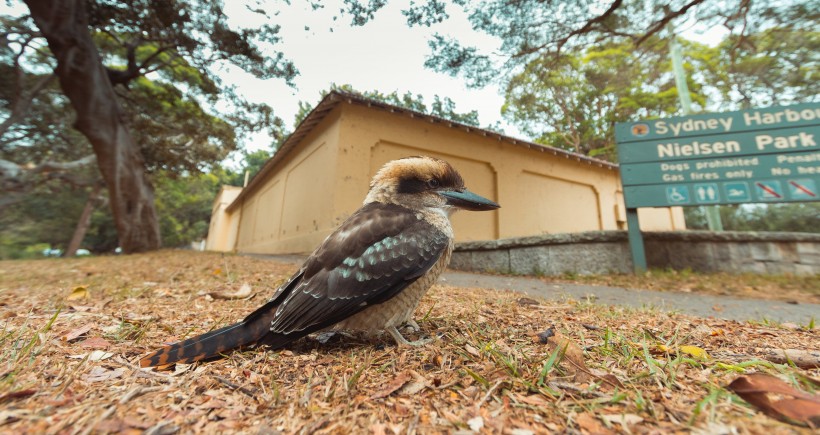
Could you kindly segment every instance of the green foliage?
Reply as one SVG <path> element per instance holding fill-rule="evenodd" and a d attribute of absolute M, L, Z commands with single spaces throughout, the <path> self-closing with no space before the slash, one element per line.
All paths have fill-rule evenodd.
<path fill-rule="evenodd" d="M 556 59 L 539 58 L 525 66 L 524 70 L 510 79 L 506 91 L 505 104 L 502 109 L 504 116 L 538 142 L 609 160 L 615 160 L 613 133 L 613 123 L 635 118 L 667 116 L 676 113 L 678 99 L 672 76 L 664 73 L 669 70 L 666 42 L 661 40 L 651 40 L 644 50 L 634 52 L 630 43 L 605 43 L 589 47 L 576 53 L 566 52 Z M 693 82 L 690 89 L 696 93 L 701 86 Z"/>
<path fill-rule="evenodd" d="M 138 0 L 130 3 L 99 1 L 85 2 L 90 30 L 126 113 L 126 118 L 139 144 L 149 170 L 194 171 L 219 161 L 236 148 L 236 135 L 267 130 L 275 138 L 282 136 L 283 124 L 268 105 L 248 102 L 231 87 L 222 84 L 217 74 L 227 65 L 234 65 L 260 78 L 280 78 L 289 83 L 297 72 L 293 65 L 270 47 L 280 41 L 278 25 L 268 24 L 247 28 L 230 28 L 220 2 L 198 1 L 191 2 Z M 0 144 L 5 155 L 0 157 L 14 162 L 41 161 L 46 153 L 52 161 L 69 161 L 90 153 L 90 146 L 72 129 L 73 113 L 55 80 L 46 90 L 35 95 L 27 93 L 39 79 L 48 75 L 54 66 L 54 61 L 31 20 L 24 16 L 3 18 L 4 32 L 0 56 L 0 114 L 9 115 L 14 107 L 31 99 L 32 107 L 9 131 L 0 131 Z M 41 146 L 50 152 L 31 151 Z"/>
<path fill-rule="evenodd" d="M 160 228 L 165 246 L 174 247 L 184 247 L 195 241 L 203 239 L 207 234 L 212 205 L 220 185 L 220 179 L 214 174 L 200 174 L 177 177 L 172 176 L 168 173 L 164 172 L 155 175 L 153 181 L 156 188 L 156 204 L 160 217 Z"/>
<path fill-rule="evenodd" d="M 786 203 L 782 204 L 721 206 L 718 207 L 724 229 L 732 231 L 777 231 L 815 233 L 820 233 L 820 203 Z M 691 229 L 708 229 L 703 208 L 695 207 L 685 207 L 684 211 L 687 227 Z"/>
<path fill-rule="evenodd" d="M 414 3 L 404 12 L 409 24 L 429 26 L 449 19 L 448 9 L 459 8 L 466 12 L 474 30 L 497 38 L 500 44 L 492 53 L 463 43 L 455 36 L 436 34 L 430 41 L 431 50 L 425 66 L 437 71 L 464 78 L 468 86 L 481 87 L 491 83 L 506 85 L 505 117 L 537 141 L 614 161 L 612 127 L 614 122 L 679 114 L 667 44 L 676 26 L 726 29 L 729 35 L 719 47 L 711 48 L 683 40 L 689 89 L 697 110 L 724 110 L 817 100 L 818 95 L 817 38 L 818 11 L 809 0 L 789 0 L 782 2 L 735 2 L 675 0 L 661 3 L 630 0 L 612 2 L 513 0 L 486 0 L 478 2 L 429 0 Z"/>
<path fill-rule="evenodd" d="M 705 81 L 713 85 L 715 92 L 720 95 L 719 102 L 720 108 L 733 110 L 774 105 L 784 105 L 817 100 L 820 95 L 820 69 L 818 65 L 820 49 L 820 32 L 815 29 L 802 29 L 798 27 L 778 26 L 741 38 L 731 35 L 715 48 L 712 56 L 707 61 L 707 67 L 703 69 Z"/>
<path fill-rule="evenodd" d="M 209 173 L 191 172 L 177 173 L 171 170 L 159 170 L 152 174 L 152 181 L 155 187 L 156 204 L 160 217 L 160 231 L 167 247 L 182 247 L 206 237 L 214 199 L 221 186 L 227 184 L 242 187 L 245 171 L 249 171 L 253 177 L 270 157 L 270 152 L 263 150 L 250 153 L 245 153 L 238 172 L 215 167 Z M 0 213 L 0 259 L 40 257 L 43 248 L 65 249 L 88 197 L 89 189 L 65 183 L 58 180 L 52 180 L 38 186 L 18 203 Z M 96 253 L 112 253 L 119 245 L 115 224 L 105 204 L 98 204 L 92 214 L 90 226 L 81 247 Z"/>
<path fill-rule="evenodd" d="M 44 247 L 65 249 L 70 239 L 88 195 L 85 189 L 77 188 L 64 183 L 55 182 L 40 187 L 25 197 L 22 201 L 0 213 L 0 259 L 25 258 L 39 255 Z"/>
<path fill-rule="evenodd" d="M 613 123 L 649 118 L 679 115 L 678 93 L 671 75 L 667 41 L 649 37 L 638 49 L 631 42 L 595 44 L 578 51 L 567 51 L 554 58 L 538 58 L 512 77 L 507 85 L 505 106 L 501 109 L 506 118 L 539 142 L 615 161 Z M 738 109 L 743 107 L 793 103 L 816 100 L 818 93 L 817 80 L 820 76 L 812 58 L 820 47 L 820 32 L 776 28 L 748 36 L 744 41 L 755 48 L 735 49 L 736 38 L 730 37 L 714 48 L 682 39 L 690 95 L 696 110 L 717 109 Z"/>
<path fill-rule="evenodd" d="M 205 234 L 211 199 L 205 200 L 198 173 L 212 169 L 237 147 L 237 136 L 266 131 L 276 140 L 281 137 L 284 125 L 268 105 L 249 102 L 218 78 L 228 67 L 237 67 L 259 78 L 280 78 L 289 84 L 298 71 L 274 47 L 280 42 L 279 27 L 271 22 L 251 28 L 230 27 L 221 2 L 139 0 L 127 3 L 100 0 L 83 2 L 90 33 L 122 107 L 122 117 L 139 146 L 146 167 L 118 168 L 129 171 L 149 171 L 159 180 L 179 178 L 191 183 L 191 191 L 174 196 L 172 192 L 183 192 L 183 187 L 167 181 L 155 190 L 160 201 L 166 195 L 161 225 L 170 245 L 179 245 Z M 73 128 L 75 115 L 57 80 L 49 79 L 56 63 L 43 37 L 28 15 L 0 17 L 4 29 L 0 41 L 0 153 L 5 167 L 26 168 L 77 161 L 95 153 L 88 141 Z M 13 190 L 14 199 L 2 198 L 0 232 L 11 236 L 3 239 L 3 254 L 23 252 L 26 245 L 40 241 L 64 247 L 79 214 L 75 209 L 82 206 L 84 192 L 101 178 L 98 171 L 82 167 L 79 171 L 31 172 L 40 178 L 19 175 L 21 171 L 1 180 L 3 188 Z M 95 210 L 85 244 L 94 251 L 109 251 L 118 245 L 114 226 L 104 207 Z M 70 206 L 48 196 L 48 191 L 73 191 L 61 199 L 71 202 Z M 50 220 L 59 221 L 60 235 L 52 234 Z M 205 220 L 195 209 L 207 210 Z M 50 218 L 59 209 L 59 220 Z M 251 11 L 265 16 L 263 10 Z M 53 185 L 62 181 L 65 187 Z"/>
<path fill-rule="evenodd" d="M 179 174 L 185 171 L 201 171 L 224 159 L 237 145 L 233 126 L 227 121 L 208 114 L 196 100 L 184 94 L 176 85 L 165 82 L 153 82 L 141 76 L 131 83 L 128 99 L 123 102 L 129 116 L 131 130 L 140 145 L 149 172 L 160 171 L 171 171 Z"/>
<path fill-rule="evenodd" d="M 214 171 L 213 174 L 217 175 L 221 180 L 220 185 L 224 184 L 234 186 L 244 186 L 245 177 L 245 173 L 248 172 L 248 180 L 252 179 L 272 156 L 270 152 L 263 149 L 252 152 L 244 152 L 242 162 L 239 170 L 235 172 L 227 170 Z"/>
<path fill-rule="evenodd" d="M 491 53 L 463 44 L 456 38 L 438 34 L 430 41 L 431 53 L 426 65 L 438 71 L 465 77 L 471 86 L 483 86 L 492 81 L 506 81 L 511 73 L 520 72 L 521 67 L 541 58 L 556 58 L 566 50 L 576 52 L 601 43 L 629 43 L 636 47 L 642 46 L 654 36 L 666 37 L 670 26 L 684 24 L 688 26 L 695 22 L 702 28 L 724 28 L 739 39 L 787 22 L 789 27 L 795 29 L 809 29 L 816 25 L 818 17 L 817 9 L 810 0 L 788 0 L 780 2 L 740 2 L 675 0 L 664 2 L 648 2 L 637 0 L 591 2 L 576 0 L 549 2 L 537 0 L 484 0 L 479 2 L 428 0 L 413 3 L 404 13 L 409 25 L 429 26 L 449 19 L 448 8 L 461 8 L 467 15 L 475 31 L 499 38 L 499 47 Z"/>

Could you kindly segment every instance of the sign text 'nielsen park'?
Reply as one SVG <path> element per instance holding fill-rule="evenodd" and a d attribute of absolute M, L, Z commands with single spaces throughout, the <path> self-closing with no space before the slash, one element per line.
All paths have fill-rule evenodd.
<path fill-rule="evenodd" d="M 756 202 L 820 201 L 820 102 L 783 107 L 776 107 L 616 124 L 616 135 L 626 206 L 630 208 L 644 207 L 724 204 Z"/>

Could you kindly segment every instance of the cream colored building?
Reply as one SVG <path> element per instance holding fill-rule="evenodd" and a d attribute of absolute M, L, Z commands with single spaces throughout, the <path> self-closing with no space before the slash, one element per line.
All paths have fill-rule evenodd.
<path fill-rule="evenodd" d="M 348 216 L 360 206 L 367 192 L 370 178 L 387 161 L 412 155 L 429 155 L 447 160 L 461 173 L 468 189 L 500 203 L 502 208 L 496 211 L 479 213 L 459 212 L 452 218 L 458 241 L 488 240 L 554 233 L 625 229 L 625 210 L 617 165 L 559 149 L 519 140 L 496 133 L 346 93 L 331 92 L 320 102 L 244 189 L 226 187 L 221 190 L 214 204 L 207 249 L 248 253 L 306 253 L 311 251 Z M 681 208 L 639 209 L 642 229 L 646 231 L 686 229 Z"/>

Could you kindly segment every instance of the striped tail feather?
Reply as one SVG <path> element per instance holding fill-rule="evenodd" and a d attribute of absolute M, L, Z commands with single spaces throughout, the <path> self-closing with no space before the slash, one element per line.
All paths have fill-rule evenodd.
<path fill-rule="evenodd" d="M 272 299 L 257 309 L 240 322 L 211 331 L 164 347 L 140 359 L 140 367 L 150 367 L 163 366 L 176 363 L 187 364 L 217 356 L 225 352 L 241 347 L 257 343 L 266 345 L 273 349 L 279 348 L 308 334 L 311 331 L 297 331 L 289 334 L 283 333 L 274 334 L 270 330 L 271 322 L 275 316 L 276 309 L 280 302 L 282 293 L 278 292 L 281 297 Z M 284 286 L 289 286 L 301 275 L 296 273 Z"/>
<path fill-rule="evenodd" d="M 269 320 L 262 316 L 250 321 L 245 321 L 217 329 L 204 334 L 181 341 L 164 347 L 140 359 L 140 367 L 151 367 L 167 365 L 177 363 L 187 364 L 217 356 L 222 353 L 244 346 L 255 343 L 270 333 L 269 328 Z"/>

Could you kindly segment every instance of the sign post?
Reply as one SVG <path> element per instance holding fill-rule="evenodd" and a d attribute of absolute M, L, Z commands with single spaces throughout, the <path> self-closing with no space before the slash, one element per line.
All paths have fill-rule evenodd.
<path fill-rule="evenodd" d="M 820 103 L 808 103 L 790 106 L 696 115 L 616 124 L 615 131 L 633 260 L 636 271 L 646 270 L 646 263 L 637 218 L 637 207 L 692 206 L 749 203 L 799 202 L 820 200 L 820 116 Z"/>

